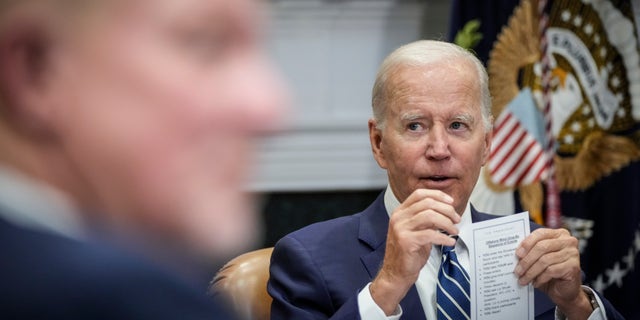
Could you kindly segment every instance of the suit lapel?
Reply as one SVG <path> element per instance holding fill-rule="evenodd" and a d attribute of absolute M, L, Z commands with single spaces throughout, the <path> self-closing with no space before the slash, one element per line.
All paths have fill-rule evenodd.
<path fill-rule="evenodd" d="M 470 208 L 472 220 L 473 223 L 487 220 L 495 218 L 500 216 L 491 215 L 481 212 L 477 211 L 472 204 L 470 204 Z"/>
<path fill-rule="evenodd" d="M 381 266 L 384 257 L 385 249 L 386 235 L 389 222 L 389 218 L 384 205 L 384 191 L 378 197 L 368 208 L 363 211 L 360 219 L 359 232 L 359 240 L 368 247 L 371 251 L 361 256 L 361 260 L 368 272 L 371 279 L 373 279 Z"/>

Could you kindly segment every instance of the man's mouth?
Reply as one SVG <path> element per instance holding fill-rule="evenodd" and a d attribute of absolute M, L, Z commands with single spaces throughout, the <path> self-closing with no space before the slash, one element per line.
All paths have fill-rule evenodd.
<path fill-rule="evenodd" d="M 435 175 L 433 176 L 428 176 L 427 179 L 432 181 L 439 182 L 444 181 L 450 178 L 451 177 L 440 175 Z"/>

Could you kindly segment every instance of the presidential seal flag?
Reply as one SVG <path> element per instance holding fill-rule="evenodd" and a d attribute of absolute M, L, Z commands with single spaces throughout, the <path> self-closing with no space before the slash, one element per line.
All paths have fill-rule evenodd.
<path fill-rule="evenodd" d="M 459 22 L 459 26 L 452 26 L 452 38 L 470 21 L 485 27 L 476 29 L 479 35 L 465 38 L 482 39 L 473 50 L 478 50 L 483 41 L 492 40 L 491 51 L 477 54 L 487 56 L 494 115 L 494 139 L 489 160 L 483 171 L 482 185 L 494 192 L 514 192 L 515 210 L 526 209 L 536 221 L 543 223 L 549 198 L 546 194 L 552 174 L 559 190 L 562 227 L 568 228 L 580 241 L 582 264 L 588 285 L 605 294 L 627 318 L 640 319 L 640 311 L 637 307 L 636 288 L 640 287 L 640 273 L 636 269 L 640 248 L 640 56 L 636 23 L 630 1 L 564 0 L 549 1 L 544 11 L 538 11 L 538 1 L 522 0 L 512 7 L 488 10 L 495 16 L 497 12 L 510 12 L 508 20 L 499 27 L 486 27 L 495 20 L 485 18 L 487 10 L 465 11 L 463 1 L 455 1 L 453 14 L 466 14 L 451 20 Z M 496 29 L 501 31 L 494 35 L 481 32 Z M 473 1 L 472 6 L 482 6 L 483 1 Z M 549 145 L 552 153 L 544 153 Z"/>

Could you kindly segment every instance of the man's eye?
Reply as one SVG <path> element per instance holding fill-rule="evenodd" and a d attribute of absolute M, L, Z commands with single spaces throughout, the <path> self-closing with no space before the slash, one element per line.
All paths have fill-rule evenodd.
<path fill-rule="evenodd" d="M 420 129 L 421 127 L 422 126 L 418 123 L 411 123 L 406 127 L 411 131 L 416 131 Z"/>
<path fill-rule="evenodd" d="M 215 33 L 216 32 L 211 32 L 198 30 L 196 31 L 189 32 L 183 35 L 182 40 L 184 45 L 201 58 L 210 58 L 218 55 L 223 49 L 226 44 L 227 39 L 225 37 Z"/>
<path fill-rule="evenodd" d="M 465 124 L 461 122 L 454 122 L 451 124 L 451 128 L 455 130 L 458 130 L 464 128 Z"/>

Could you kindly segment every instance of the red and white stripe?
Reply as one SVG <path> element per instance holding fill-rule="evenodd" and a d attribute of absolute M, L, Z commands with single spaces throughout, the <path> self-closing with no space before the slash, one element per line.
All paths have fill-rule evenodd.
<path fill-rule="evenodd" d="M 548 171 L 548 163 L 544 150 L 540 144 L 524 127 L 512 113 L 505 109 L 496 120 L 494 130 L 494 136 L 492 147 L 487 166 L 491 174 L 491 178 L 493 183 L 511 188 L 532 183 L 546 178 Z"/>

